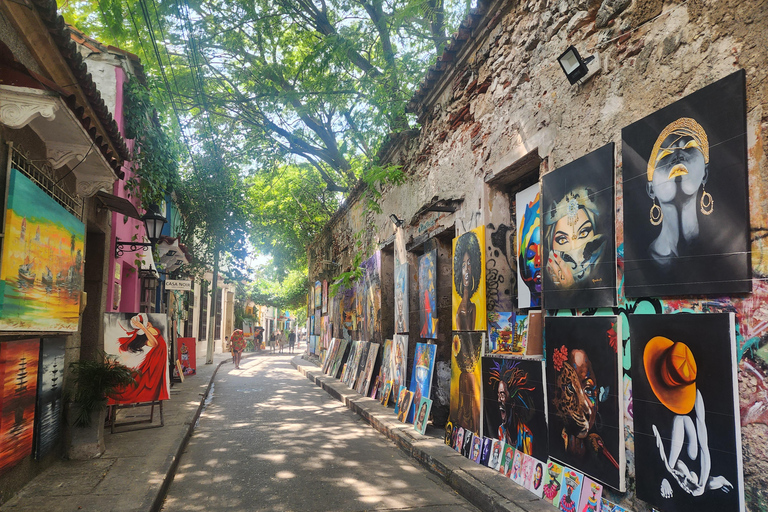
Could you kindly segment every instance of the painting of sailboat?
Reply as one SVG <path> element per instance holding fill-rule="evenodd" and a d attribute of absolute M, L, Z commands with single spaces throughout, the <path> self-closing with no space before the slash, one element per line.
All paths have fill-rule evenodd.
<path fill-rule="evenodd" d="M 84 224 L 18 170 L 12 169 L 9 182 L 8 201 L 5 222 L 5 236 L 2 251 L 2 264 L 0 268 L 0 331 L 39 331 L 72 332 L 78 329 L 81 294 L 83 287 L 84 244 L 85 234 Z"/>
<path fill-rule="evenodd" d="M 27 340 L 0 342 L 0 383 L 2 391 L 0 395 L 0 474 L 31 454 L 32 450 L 36 395 L 38 380 L 38 370 L 40 339 L 29 339 Z"/>
<path fill-rule="evenodd" d="M 65 367 L 65 337 L 43 338 L 41 342 L 40 361 L 38 381 L 37 416 L 35 423 L 34 450 L 36 460 L 41 460 L 52 452 L 62 433 L 63 391 L 63 374 Z"/>

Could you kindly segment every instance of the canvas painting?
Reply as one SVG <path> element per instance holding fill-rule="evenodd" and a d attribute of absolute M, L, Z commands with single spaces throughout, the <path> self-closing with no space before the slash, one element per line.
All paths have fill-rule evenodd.
<path fill-rule="evenodd" d="M 515 312 L 488 312 L 488 336 L 486 339 L 486 348 L 485 353 L 490 355 L 505 354 L 514 354 L 514 336 L 516 331 Z"/>
<path fill-rule="evenodd" d="M 513 359 L 487 356 L 482 358 L 482 377 L 483 395 L 484 435 L 503 441 L 524 453 L 543 461 L 548 456 L 548 436 L 547 432 L 544 369 L 543 361 Z"/>
<path fill-rule="evenodd" d="M 601 503 L 601 508 L 600 512 L 627 512 L 627 509 L 616 504 L 605 498 L 602 498 Z"/>
<path fill-rule="evenodd" d="M 527 348 L 528 326 L 528 315 L 522 314 L 516 316 L 516 324 L 513 342 L 513 354 L 525 354 Z"/>
<path fill-rule="evenodd" d="M 472 438 L 472 445 L 469 458 L 471 461 L 478 463 L 481 455 L 482 449 L 482 444 L 483 438 L 473 433 Z"/>
<path fill-rule="evenodd" d="M 603 489 L 602 485 L 587 477 L 585 477 L 577 510 L 581 512 L 599 512 L 601 509 L 601 500 Z"/>
<path fill-rule="evenodd" d="M 745 510 L 739 404 L 738 398 L 735 318 L 733 313 L 711 314 L 629 315 L 632 356 L 636 479 L 637 497 L 662 510 L 670 512 L 694 510 L 701 511 Z"/>
<path fill-rule="evenodd" d="M 621 324 L 616 316 L 562 316 L 545 318 L 547 388 L 549 428 L 549 456 L 568 466 L 620 491 L 625 490 L 625 469 L 623 388 L 621 384 L 622 337 L 620 330 Z"/>
<path fill-rule="evenodd" d="M 513 467 L 514 458 L 516 451 L 514 447 L 509 445 L 505 443 L 503 447 L 503 454 L 501 463 L 499 468 L 499 472 L 505 476 L 511 478 Z"/>
<path fill-rule="evenodd" d="M 392 345 L 393 343 L 391 339 L 387 339 L 384 343 L 382 354 L 381 363 L 379 369 L 379 381 L 382 386 L 391 379 L 391 371 Z"/>
<path fill-rule="evenodd" d="M 314 287 L 314 302 L 313 309 L 317 310 L 322 308 L 322 284 L 320 281 L 316 281 Z"/>
<path fill-rule="evenodd" d="M 468 231 L 453 240 L 452 287 L 452 330 L 457 331 L 468 331 L 485 330 L 487 325 L 486 300 L 485 253 L 485 226 L 481 225 L 474 230 Z"/>
<path fill-rule="evenodd" d="M 322 311 L 322 315 L 327 315 L 329 310 L 328 295 L 328 281 L 323 279 L 322 284 L 322 305 L 321 307 Z"/>
<path fill-rule="evenodd" d="M 408 335 L 394 335 L 391 356 L 390 377 L 393 381 L 393 389 L 398 389 L 406 384 L 407 373 L 408 339 Z"/>
<path fill-rule="evenodd" d="M 371 349 L 371 343 L 367 341 L 363 341 L 361 344 L 361 348 L 357 371 L 356 372 L 356 376 L 353 378 L 351 388 L 357 390 L 361 383 L 364 378 L 363 374 L 367 364 L 368 360 L 368 356 Z"/>
<path fill-rule="evenodd" d="M 350 289 L 341 288 L 337 294 L 340 298 L 339 312 L 340 318 L 337 334 L 348 341 L 352 341 L 352 333 L 357 330 L 356 301 L 356 287 L 353 285 Z"/>
<path fill-rule="evenodd" d="M 384 406 L 388 406 L 391 393 L 393 386 L 393 381 L 390 380 L 385 383 L 382 394 L 381 398 L 381 402 Z"/>
<path fill-rule="evenodd" d="M 138 385 L 126 387 L 110 398 L 110 403 L 124 404 L 150 402 L 169 399 L 170 384 L 168 346 L 165 338 L 167 326 L 167 318 L 165 314 L 151 313 L 104 313 L 104 342 L 106 354 L 113 356 L 124 365 L 139 370 L 141 374 L 137 381 Z"/>
<path fill-rule="evenodd" d="M 454 431 L 452 423 L 449 420 L 446 424 L 445 428 L 444 441 L 446 445 L 451 446 L 452 446 L 453 440 L 453 431 Z M 431 408 L 431 403 L 430 406 Z"/>
<path fill-rule="evenodd" d="M 362 339 L 379 343 L 382 339 L 381 332 L 381 253 L 377 252 L 361 264 L 363 271 L 361 279 L 357 284 L 356 290 L 357 296 L 356 301 L 358 330 Z"/>
<path fill-rule="evenodd" d="M 544 462 L 531 457 L 533 465 L 532 475 L 529 482 L 526 483 L 526 488 L 538 497 L 542 498 L 544 489 L 545 477 L 545 472 L 546 466 Z"/>
<path fill-rule="evenodd" d="M 501 464 L 504 446 L 504 442 L 497 439 L 493 439 L 491 447 L 491 455 L 489 459 L 488 466 L 490 468 L 498 471 Z"/>
<path fill-rule="evenodd" d="M 450 391 L 450 410 L 449 417 L 453 424 L 461 426 L 472 432 L 482 432 L 482 393 L 481 355 L 485 332 L 455 332 L 452 338 L 451 378 Z"/>
<path fill-rule="evenodd" d="M 436 300 L 437 249 L 433 250 L 426 252 L 418 258 L 419 271 L 418 273 L 419 295 L 418 299 L 420 320 L 420 336 L 423 338 L 433 339 L 437 338 L 437 332 L 438 318 Z"/>
<path fill-rule="evenodd" d="M 463 457 L 469 458 L 471 454 L 472 448 L 472 442 L 474 434 L 470 430 L 466 429 L 464 431 L 464 439 L 461 452 Z"/>
<path fill-rule="evenodd" d="M 409 266 L 407 261 L 400 261 L 396 254 L 395 259 L 395 288 L 394 292 L 395 300 L 394 306 L 395 322 L 395 333 L 409 333 Z"/>
<path fill-rule="evenodd" d="M 331 370 L 332 365 L 334 361 L 340 345 L 340 340 L 337 338 L 333 338 L 329 349 L 326 353 L 326 356 L 322 368 L 323 374 L 329 374 Z"/>
<path fill-rule="evenodd" d="M 616 304 L 616 269 L 614 205 L 614 144 L 610 143 L 574 161 L 543 175 L 541 179 L 541 189 L 543 240 L 542 248 L 544 308 L 549 309 L 564 309 L 612 306 Z"/>
<path fill-rule="evenodd" d="M 339 374 L 346 356 L 347 348 L 349 346 L 349 342 L 345 339 L 339 340 L 339 345 L 334 357 L 329 374 L 332 378 L 339 378 Z"/>
<path fill-rule="evenodd" d="M 584 478 L 583 474 L 573 469 L 565 467 L 563 471 L 561 491 L 558 500 L 558 508 L 563 512 L 573 512 L 580 499 L 583 486 Z"/>
<path fill-rule="evenodd" d="M 533 475 L 534 463 L 534 459 L 530 455 L 524 454 L 523 457 L 523 480 L 522 485 L 527 489 L 529 489 L 532 483 Z"/>
<path fill-rule="evenodd" d="M 397 411 L 398 419 L 403 423 L 407 422 L 408 411 L 409 411 L 411 406 L 413 397 L 413 393 L 408 390 L 405 386 L 402 386 L 399 394 Z"/>
<path fill-rule="evenodd" d="M 45 331 L 72 332 L 78 329 L 81 294 L 83 287 L 84 244 L 85 228 L 83 223 L 16 169 L 11 169 L 9 183 L 0 275 L 0 328 L 4 331 Z"/>
<path fill-rule="evenodd" d="M 547 464 L 547 472 L 545 476 L 546 482 L 543 487 L 543 498 L 546 502 L 557 506 L 559 503 L 558 499 L 562 485 L 562 479 L 564 467 L 560 464 L 550 459 Z"/>
<path fill-rule="evenodd" d="M 479 461 L 479 463 L 483 465 L 488 466 L 490 460 L 491 454 L 491 450 L 493 442 L 493 439 L 485 437 L 483 438 L 482 452 Z"/>
<path fill-rule="evenodd" d="M 62 391 L 65 351 L 65 338 L 42 338 L 41 343 L 38 383 L 37 409 L 34 438 L 35 459 L 40 460 L 50 453 L 58 441 L 62 433 L 62 418 L 63 406 Z"/>
<path fill-rule="evenodd" d="M 461 426 L 457 428 L 454 428 L 454 440 L 453 447 L 457 452 L 461 453 L 462 451 L 464 435 L 464 430 Z"/>
<path fill-rule="evenodd" d="M 727 295 L 751 291 L 746 110 L 744 70 L 740 70 L 671 104 L 622 129 L 624 221 L 624 289 L 627 297 L 696 295 Z"/>
<path fill-rule="evenodd" d="M 421 397 L 414 423 L 414 427 L 416 431 L 423 435 L 425 433 L 429 418 L 429 416 L 432 404 L 432 400 L 425 397 Z"/>
<path fill-rule="evenodd" d="M 31 454 L 33 446 L 33 436 L 35 417 L 36 396 L 38 381 L 38 367 L 40 352 L 40 339 L 29 339 L 0 343 L 0 375 L 2 379 L 2 393 L 0 397 L 0 473 L 4 472 Z"/>
<path fill-rule="evenodd" d="M 196 375 L 196 339 L 191 337 L 179 337 L 177 341 L 178 358 L 180 362 L 182 370 L 184 376 Z"/>
<path fill-rule="evenodd" d="M 408 417 L 408 422 L 413 422 L 416 407 L 420 404 L 422 397 L 430 398 L 431 386 L 434 369 L 437 345 L 433 344 L 417 343 L 414 353 L 414 360 L 409 389 L 414 395 L 413 405 Z"/>
<path fill-rule="evenodd" d="M 518 237 L 516 250 L 518 262 L 517 266 L 518 278 L 518 308 L 541 307 L 542 284 L 541 273 L 541 207 L 539 183 L 530 186 L 516 194 L 516 221 Z"/>
<path fill-rule="evenodd" d="M 365 396 L 367 393 L 372 381 L 374 369 L 378 356 L 380 344 L 376 343 L 371 343 L 368 350 L 366 360 L 361 373 L 357 390 L 361 395 Z"/>
<path fill-rule="evenodd" d="M 308 344 L 308 353 L 311 354 L 317 354 L 318 352 L 318 344 L 319 336 L 312 334 L 313 335 L 309 335 Z"/>
<path fill-rule="evenodd" d="M 510 477 L 515 483 L 522 486 L 524 477 L 523 472 L 523 467 L 524 455 L 520 450 L 516 450 L 513 460 L 512 469 L 512 473 Z"/>
<path fill-rule="evenodd" d="M 524 349 L 525 355 L 532 356 L 539 356 L 543 355 L 543 337 L 544 317 L 541 310 L 532 310 L 528 312 L 527 330 L 525 340 L 525 347 Z"/>
<path fill-rule="evenodd" d="M 363 351 L 367 348 L 367 342 L 361 341 L 356 341 L 353 346 L 353 352 L 347 362 L 347 373 L 344 382 L 348 387 L 352 388 L 356 380 L 358 374 L 359 366 Z"/>
<path fill-rule="evenodd" d="M 350 370 L 356 354 L 358 350 L 360 342 L 356 340 L 351 343 L 349 351 L 348 356 L 343 362 L 342 360 L 343 367 L 343 371 L 341 377 L 341 381 L 346 384 Z"/>
<path fill-rule="evenodd" d="M 321 311 L 319 307 L 315 312 L 314 318 L 315 318 L 313 334 L 319 337 L 322 333 L 322 330 Z M 317 345 L 318 349 L 322 346 L 321 345 Z"/>

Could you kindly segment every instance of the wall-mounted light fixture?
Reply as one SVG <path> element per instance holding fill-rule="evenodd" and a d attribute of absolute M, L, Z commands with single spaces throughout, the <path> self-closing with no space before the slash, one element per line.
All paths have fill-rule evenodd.
<path fill-rule="evenodd" d="M 395 226 L 395 227 L 399 228 L 400 227 L 404 224 L 404 220 L 403 219 L 399 219 L 395 214 L 390 214 L 389 218 Z"/>
<path fill-rule="evenodd" d="M 558 57 L 558 61 L 568 79 L 570 84 L 574 84 L 580 81 L 585 81 L 596 73 L 600 66 L 598 54 L 589 55 L 585 60 L 580 55 L 577 49 L 572 45 Z"/>
<path fill-rule="evenodd" d="M 160 238 L 163 227 L 167 220 L 160 212 L 158 205 L 151 205 L 141 219 L 145 226 L 145 230 L 150 243 L 142 242 L 123 242 L 116 238 L 115 247 L 115 257 L 119 258 L 126 252 L 135 252 L 139 250 L 145 250 L 154 246 Z"/>

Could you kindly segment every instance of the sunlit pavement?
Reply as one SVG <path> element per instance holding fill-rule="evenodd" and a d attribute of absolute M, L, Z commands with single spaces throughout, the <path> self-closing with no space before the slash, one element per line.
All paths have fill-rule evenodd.
<path fill-rule="evenodd" d="M 449 511 L 477 510 L 436 477 L 417 465 L 355 414 L 310 382 L 290 365 L 292 354 L 270 354 L 243 360 L 239 371 L 229 363 L 221 367 L 216 377 L 211 402 L 206 408 L 181 460 L 174 480 L 169 490 L 163 511 L 251 510 L 280 511 L 432 510 Z"/>

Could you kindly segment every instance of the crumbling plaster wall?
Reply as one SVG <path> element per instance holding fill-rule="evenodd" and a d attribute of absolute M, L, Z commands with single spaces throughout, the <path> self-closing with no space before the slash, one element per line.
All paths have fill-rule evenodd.
<path fill-rule="evenodd" d="M 539 0 L 511 1 L 491 4 L 500 14 L 484 38 L 467 42 L 454 65 L 421 104 L 419 134 L 399 138 L 386 152 L 385 161 L 403 166 L 407 182 L 396 188 L 385 188 L 380 204 L 383 213 L 361 215 L 362 210 L 349 209 L 329 226 L 327 245 L 332 244 L 346 255 L 341 265 L 350 265 L 354 240 L 365 240 L 361 247 L 385 246 L 393 239 L 394 227 L 388 217 L 391 212 L 404 219 L 406 247 L 412 247 L 451 227 L 457 236 L 474 226 L 511 222 L 497 193 L 489 190 L 485 180 L 502 174 L 532 152 L 541 158 L 539 173 L 554 169 L 608 143 L 616 142 L 618 246 L 624 241 L 621 225 L 621 128 L 743 67 L 746 72 L 750 215 L 752 236 L 753 293 L 745 298 L 730 297 L 711 301 L 654 299 L 663 312 L 736 311 L 738 328 L 739 381 L 746 498 L 749 510 L 768 510 L 768 448 L 764 441 L 768 431 L 768 287 L 763 283 L 768 273 L 768 157 L 768 69 L 765 65 L 768 41 L 768 1 L 690 0 L 685 2 L 626 0 Z M 556 60 L 571 43 L 584 55 L 599 53 L 601 71 L 584 85 L 569 85 Z M 454 213 L 422 211 L 437 201 L 458 201 L 461 207 Z M 610 496 L 636 510 L 647 506 L 635 500 L 631 489 L 623 496 Z M 627 442 L 631 478 L 634 473 L 629 430 Z"/>

